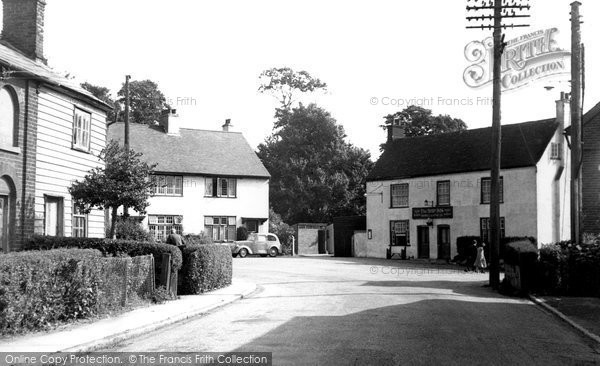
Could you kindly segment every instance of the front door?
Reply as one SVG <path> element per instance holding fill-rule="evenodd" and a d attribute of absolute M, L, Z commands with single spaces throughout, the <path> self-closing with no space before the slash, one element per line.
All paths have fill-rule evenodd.
<path fill-rule="evenodd" d="M 417 234 L 418 254 L 418 258 L 425 259 L 430 258 L 429 251 L 429 226 L 417 226 Z"/>
<path fill-rule="evenodd" d="M 52 236 L 62 236 L 62 199 L 57 197 L 46 197 L 45 202 L 45 235 Z"/>
<path fill-rule="evenodd" d="M 450 226 L 438 226 L 438 259 L 451 260 L 450 241 Z"/>
<path fill-rule="evenodd" d="M 1 248 L 3 252 L 8 252 L 9 223 L 8 221 L 9 217 L 8 206 L 8 196 L 0 196 L 0 240 Z"/>

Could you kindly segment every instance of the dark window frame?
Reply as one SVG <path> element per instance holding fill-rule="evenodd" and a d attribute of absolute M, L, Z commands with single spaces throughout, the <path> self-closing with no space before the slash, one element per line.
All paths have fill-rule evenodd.
<path fill-rule="evenodd" d="M 406 240 L 407 246 L 410 246 L 410 220 L 390 220 L 389 232 L 390 234 L 390 246 L 400 246 L 394 242 L 395 234 L 394 226 L 396 222 L 406 223 L 406 230 L 405 232 L 406 236 Z"/>
<path fill-rule="evenodd" d="M 436 202 L 438 206 L 451 206 L 451 181 L 449 180 L 444 180 L 440 181 L 437 181 L 436 186 Z M 440 196 L 440 185 L 447 183 L 448 187 L 448 194 L 447 192 L 448 199 L 447 203 L 441 203 Z"/>
<path fill-rule="evenodd" d="M 390 187 L 390 208 L 408 208 L 410 203 L 409 199 L 410 197 L 410 193 L 409 184 L 407 183 L 397 183 L 395 184 L 391 184 Z M 400 202 L 398 204 L 399 205 L 394 205 L 394 188 L 397 187 L 399 188 L 397 189 L 401 189 L 401 187 L 406 187 L 406 204 L 404 205 Z M 402 201 L 401 200 L 403 196 L 400 193 L 398 196 L 398 201 L 400 201 Z"/>
<path fill-rule="evenodd" d="M 480 203 L 483 204 L 490 204 L 491 200 L 491 178 L 489 177 L 485 177 L 480 179 Z M 503 177 L 502 175 L 499 179 L 500 189 L 500 197 L 499 203 L 504 203 L 504 182 Z M 489 198 L 486 202 L 484 192 L 484 182 L 489 182 Z"/>
<path fill-rule="evenodd" d="M 490 230 L 489 226 L 490 224 L 490 218 L 488 217 L 481 217 L 480 220 L 480 235 L 482 242 L 485 242 L 489 244 Z M 506 236 L 505 233 L 506 222 L 505 221 L 505 217 L 500 217 L 500 237 L 503 238 Z M 485 232 L 484 231 L 484 226 L 488 227 L 487 228 Z"/>

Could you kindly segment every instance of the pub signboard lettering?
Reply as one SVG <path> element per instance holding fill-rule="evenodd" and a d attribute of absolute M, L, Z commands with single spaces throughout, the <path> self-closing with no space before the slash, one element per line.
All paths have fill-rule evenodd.
<path fill-rule="evenodd" d="M 420 208 L 418 207 L 412 209 L 412 213 L 413 219 L 442 219 L 453 218 L 453 206 L 446 206 L 444 207 L 424 207 Z"/>

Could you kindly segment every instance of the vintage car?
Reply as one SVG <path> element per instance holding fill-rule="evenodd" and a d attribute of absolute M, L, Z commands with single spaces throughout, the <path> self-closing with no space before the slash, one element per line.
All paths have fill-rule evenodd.
<path fill-rule="evenodd" d="M 281 251 L 281 245 L 277 235 L 270 233 L 249 233 L 247 240 L 235 241 L 231 245 L 233 257 L 238 256 L 242 258 L 246 257 L 248 255 L 256 255 L 276 257 Z"/>

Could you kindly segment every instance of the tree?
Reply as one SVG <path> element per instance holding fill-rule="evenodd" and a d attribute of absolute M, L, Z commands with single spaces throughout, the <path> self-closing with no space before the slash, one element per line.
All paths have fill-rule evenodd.
<path fill-rule="evenodd" d="M 113 99 L 112 99 L 110 90 L 108 88 L 91 84 L 91 83 L 86 82 L 81 84 L 82 88 L 89 92 L 97 98 L 109 105 L 113 107 L 113 110 L 107 113 L 107 122 L 109 123 L 114 122 L 117 115 L 120 109 L 118 103 Z"/>
<path fill-rule="evenodd" d="M 317 90 L 326 91 L 327 84 L 312 76 L 307 71 L 301 71 L 297 72 L 287 67 L 283 68 L 273 68 L 263 71 L 259 77 L 261 84 L 258 90 L 261 93 L 269 93 L 275 96 L 282 106 L 276 109 L 276 117 L 281 121 L 281 114 L 289 112 L 295 99 L 297 93 L 302 93 L 313 92 Z M 276 124 L 275 128 L 282 127 Z"/>
<path fill-rule="evenodd" d="M 130 122 L 144 124 L 151 124 L 158 121 L 163 110 L 170 108 L 163 93 L 158 89 L 158 85 L 154 82 L 150 80 L 144 80 L 142 81 L 132 81 L 129 83 L 130 97 Z M 124 110 L 126 93 L 124 84 L 118 94 L 121 106 L 120 119 L 124 121 Z"/>
<path fill-rule="evenodd" d="M 281 215 L 283 221 L 288 223 L 309 222 L 329 222 L 333 216 L 365 214 L 365 178 L 372 165 L 369 153 L 346 142 L 343 127 L 338 125 L 328 112 L 314 104 L 307 106 L 301 104 L 288 113 L 281 115 L 278 122 L 283 127 L 265 140 L 258 148 L 258 156 L 271 174 L 270 197 L 274 211 Z"/>
<path fill-rule="evenodd" d="M 105 162 L 105 167 L 97 167 L 90 171 L 83 180 L 74 182 L 69 190 L 76 205 L 86 213 L 90 212 L 92 208 L 111 209 L 112 217 L 109 237 L 114 238 L 118 207 L 130 207 L 143 214 L 149 204 L 148 199 L 152 192 L 153 184 L 150 177 L 156 164 L 150 165 L 140 160 L 142 154 L 122 147 L 115 141 L 111 141 L 100 154 L 99 159 Z"/>
<path fill-rule="evenodd" d="M 393 123 L 398 123 L 404 128 L 405 136 L 410 137 L 429 135 L 433 135 L 451 132 L 466 130 L 467 126 L 464 121 L 450 117 L 449 115 L 443 115 L 433 116 L 431 110 L 412 105 L 399 112 L 385 116 L 385 123 L 382 127 L 385 129 L 389 128 Z M 384 152 L 386 144 L 382 144 L 379 149 Z"/>

